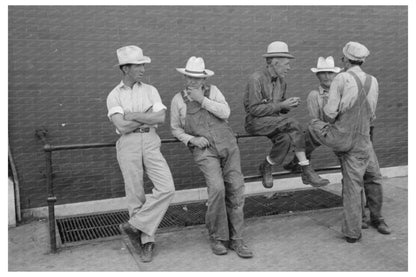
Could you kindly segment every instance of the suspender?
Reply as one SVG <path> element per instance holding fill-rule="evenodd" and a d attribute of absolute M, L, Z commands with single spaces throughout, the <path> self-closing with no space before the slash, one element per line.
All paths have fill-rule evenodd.
<path fill-rule="evenodd" d="M 369 92 L 371 86 L 372 78 L 367 74 L 366 73 L 366 78 L 364 84 L 364 88 L 363 86 L 361 81 L 358 77 L 356 73 L 352 71 L 348 71 L 348 72 L 354 78 L 356 82 L 358 87 L 358 91 L 360 92 L 364 89 L 365 95 L 367 96 Z"/>

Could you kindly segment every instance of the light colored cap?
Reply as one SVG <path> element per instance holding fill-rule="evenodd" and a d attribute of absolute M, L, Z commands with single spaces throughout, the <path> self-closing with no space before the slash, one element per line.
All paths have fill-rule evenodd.
<path fill-rule="evenodd" d="M 343 53 L 348 59 L 356 61 L 365 61 L 365 59 L 370 53 L 370 51 L 363 45 L 357 42 L 349 42 L 344 46 L 343 51 Z"/>
<path fill-rule="evenodd" d="M 334 60 L 332 56 L 329 56 L 325 59 L 324 57 L 320 57 L 318 58 L 317 67 L 315 68 L 311 68 L 311 70 L 313 73 L 324 72 L 331 72 L 338 73 L 342 70 L 338 67 L 335 67 Z"/>
<path fill-rule="evenodd" d="M 277 57 L 288 58 L 292 59 L 295 57 L 289 53 L 288 45 L 284 42 L 280 41 L 274 41 L 268 45 L 267 52 L 266 54 L 263 54 L 263 57 L 267 58 L 268 57 Z"/>
<path fill-rule="evenodd" d="M 148 57 L 143 55 L 143 53 L 142 49 L 134 45 L 129 45 L 131 46 L 125 46 L 118 49 L 117 50 L 118 66 L 128 64 L 138 64 L 151 63 L 151 59 Z"/>
<path fill-rule="evenodd" d="M 188 60 L 185 68 L 176 68 L 177 71 L 185 75 L 192 76 L 190 77 L 203 78 L 210 77 L 214 75 L 214 72 L 205 68 L 205 64 L 203 58 L 201 57 L 197 57 L 193 56 L 188 59 Z"/>

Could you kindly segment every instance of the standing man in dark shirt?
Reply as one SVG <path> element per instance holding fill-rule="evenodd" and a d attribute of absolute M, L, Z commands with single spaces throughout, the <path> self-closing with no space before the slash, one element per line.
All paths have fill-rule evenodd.
<path fill-rule="evenodd" d="M 298 121 L 285 115 L 292 109 L 298 107 L 301 98 L 295 97 L 286 98 L 286 84 L 284 79 L 290 69 L 290 60 L 295 57 L 290 54 L 286 43 L 279 41 L 275 41 L 268 46 L 267 53 L 262 56 L 266 58 L 266 67 L 255 72 L 249 77 L 244 98 L 244 105 L 246 113 L 245 128 L 248 133 L 267 136 L 272 141 L 273 145 L 270 153 L 260 165 L 259 170 L 263 177 L 263 187 L 270 188 L 273 186 L 272 165 L 281 165 L 293 146 L 295 150 L 295 154 L 302 169 L 302 180 L 304 184 L 309 184 L 315 187 L 325 186 L 330 183 L 327 179 L 323 179 L 314 171 L 305 155 L 305 135 Z"/>

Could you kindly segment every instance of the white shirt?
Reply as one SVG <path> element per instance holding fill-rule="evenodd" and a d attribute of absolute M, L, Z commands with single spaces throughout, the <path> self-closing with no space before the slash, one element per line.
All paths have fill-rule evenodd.
<path fill-rule="evenodd" d="M 188 145 L 189 140 L 193 138 L 194 136 L 185 133 L 184 126 L 185 128 L 185 121 L 187 110 L 186 104 L 183 99 L 180 91 L 173 98 L 171 104 L 170 119 L 171 117 L 171 130 L 172 134 L 186 145 Z M 211 88 L 209 97 L 204 97 L 204 98 L 200 106 L 210 112 L 219 118 L 226 120 L 230 117 L 230 110 L 229 106 L 220 90 L 215 86 L 211 84 Z"/>
<path fill-rule="evenodd" d="M 132 88 L 125 85 L 122 80 L 110 93 L 107 98 L 108 117 L 111 121 L 111 116 L 117 113 L 119 113 L 123 115 L 128 112 L 144 112 L 152 107 L 154 113 L 167 108 L 163 104 L 161 100 L 160 96 L 156 88 L 150 85 L 141 82 L 139 83 L 135 83 Z M 157 124 L 149 126 L 157 128 Z M 119 134 L 118 130 L 115 131 Z"/>

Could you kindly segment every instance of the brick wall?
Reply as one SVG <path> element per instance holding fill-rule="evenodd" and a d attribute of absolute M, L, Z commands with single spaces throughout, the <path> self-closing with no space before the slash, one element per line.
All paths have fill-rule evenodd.
<path fill-rule="evenodd" d="M 203 56 L 208 67 L 217 73 L 210 81 L 218 86 L 230 104 L 232 112 L 230 123 L 235 132 L 243 132 L 244 113 L 242 99 L 246 78 L 251 72 L 265 64 L 262 55 L 271 41 L 282 40 L 287 42 L 291 51 L 296 57 L 287 80 L 289 95 L 296 95 L 305 100 L 308 92 L 317 86 L 317 79 L 309 70 L 316 65 L 317 57 L 332 55 L 339 64 L 342 46 L 349 41 L 360 41 L 372 51 L 363 69 L 379 78 L 380 91 L 375 136 L 375 147 L 382 167 L 407 164 L 407 109 L 408 10 L 406 6 L 342 6 L 273 6 L 245 7 L 227 6 L 195 7 L 191 6 L 121 7 L 9 6 L 9 141 L 15 159 L 21 186 L 21 204 L 23 209 L 47 205 L 42 145 L 34 135 L 35 129 L 44 126 L 49 132 L 49 139 L 53 145 L 101 142 L 113 142 L 118 138 L 106 116 L 106 96 L 120 80 L 119 68 L 113 66 L 117 62 L 115 50 L 124 45 L 134 44 L 143 48 L 145 54 L 153 59 L 147 69 L 145 81 L 157 87 L 164 103 L 168 106 L 175 93 L 183 87 L 183 78 L 174 68 L 184 66 L 189 56 Z M 53 152 L 55 191 L 59 204 L 124 196 L 123 183 L 113 148 Z M 186 148 L 181 144 L 166 144 L 161 147 L 173 173 L 177 190 L 203 186 L 203 180 Z M 258 164 L 264 157 L 271 145 L 266 138 L 241 139 L 242 164 L 245 175 L 256 174 Z M 323 147 L 314 154 L 315 167 L 338 164 L 329 149 Z M 292 115 L 305 125 L 308 120 L 305 102 Z M 171 138 L 168 121 L 159 128 L 161 138 Z M 151 185 L 147 179 L 147 191 Z"/>

